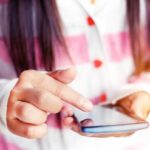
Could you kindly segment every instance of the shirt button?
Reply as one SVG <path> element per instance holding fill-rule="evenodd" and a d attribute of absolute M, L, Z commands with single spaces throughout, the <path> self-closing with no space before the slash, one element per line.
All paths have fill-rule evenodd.
<path fill-rule="evenodd" d="M 93 19 L 89 16 L 87 18 L 87 22 L 89 26 L 91 26 L 95 25 L 95 23 Z"/>
<path fill-rule="evenodd" d="M 106 102 L 107 98 L 107 97 L 106 93 L 102 93 L 99 98 L 100 99 L 100 103 L 102 103 Z"/>
<path fill-rule="evenodd" d="M 94 64 L 95 68 L 100 68 L 102 64 L 102 61 L 101 61 L 97 59 L 95 61 L 94 59 Z"/>

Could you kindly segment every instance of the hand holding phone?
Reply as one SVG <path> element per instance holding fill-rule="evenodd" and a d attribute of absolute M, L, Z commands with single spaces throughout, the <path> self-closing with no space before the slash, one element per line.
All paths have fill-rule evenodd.
<path fill-rule="evenodd" d="M 81 134 L 87 136 L 101 137 L 127 135 L 135 132 L 136 131 L 147 128 L 149 125 L 149 123 L 142 119 L 136 116 L 129 116 L 118 107 L 104 106 L 95 106 L 92 112 L 87 113 L 79 111 L 80 110 L 75 110 L 75 118 L 79 128 Z"/>

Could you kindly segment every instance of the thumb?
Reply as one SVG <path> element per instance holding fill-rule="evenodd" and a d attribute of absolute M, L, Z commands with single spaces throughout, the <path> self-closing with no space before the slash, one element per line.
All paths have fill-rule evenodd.
<path fill-rule="evenodd" d="M 75 67 L 73 67 L 63 70 L 58 70 L 47 74 L 57 80 L 66 84 L 70 83 L 71 82 L 75 79 L 76 75 L 76 71 Z"/>
<path fill-rule="evenodd" d="M 141 97 L 140 95 L 133 103 L 132 109 L 133 109 L 135 114 L 141 118 L 146 119 L 148 117 L 150 109 L 150 97 L 148 95 L 144 95 Z"/>
<path fill-rule="evenodd" d="M 144 92 L 138 92 L 136 93 L 131 95 L 119 101 L 118 104 L 124 108 L 124 109 L 130 114 L 128 115 L 133 114 L 141 118 L 146 119 L 150 111 L 150 98 L 149 94 L 148 94 Z"/>

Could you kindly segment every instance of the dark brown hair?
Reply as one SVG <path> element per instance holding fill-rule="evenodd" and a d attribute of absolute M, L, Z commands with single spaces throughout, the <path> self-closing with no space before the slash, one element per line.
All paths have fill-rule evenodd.
<path fill-rule="evenodd" d="M 9 0 L 8 5 L 3 7 L 3 32 L 4 38 L 9 50 L 9 54 L 18 75 L 24 70 L 31 69 L 37 69 L 35 57 L 36 56 L 35 51 L 35 35 L 38 40 L 38 44 L 40 49 L 40 51 L 42 58 L 43 67 L 47 70 L 52 70 L 55 61 L 54 58 L 54 40 L 56 45 L 57 42 L 63 46 L 65 46 L 64 40 L 61 29 L 61 23 L 56 3 L 56 0 Z"/>
<path fill-rule="evenodd" d="M 2 24 L 3 24 L 3 32 L 4 38 L 9 50 L 10 58 L 11 58 L 17 73 L 18 74 L 24 70 L 31 69 L 37 69 L 35 58 L 35 52 L 34 35 L 36 34 L 40 47 L 43 65 L 46 70 L 52 70 L 55 61 L 54 58 L 54 41 L 57 42 L 63 46 L 65 46 L 65 44 L 61 29 L 61 23 L 58 11 L 56 4 L 56 0 L 9 0 L 8 5 L 4 7 L 3 15 L 4 17 Z M 146 6 L 146 26 L 145 24 L 146 30 L 144 31 L 142 30 L 140 18 L 140 0 L 126 0 L 127 8 L 127 20 L 129 27 L 130 38 L 132 51 L 136 69 L 134 73 L 139 74 L 144 71 L 150 71 L 150 53 L 149 51 L 150 45 L 150 0 L 145 0 Z"/>
<path fill-rule="evenodd" d="M 128 21 L 131 47 L 135 65 L 135 70 L 134 74 L 138 75 L 142 72 L 144 71 L 146 72 L 150 71 L 150 0 L 145 0 L 146 12 L 145 16 L 146 24 L 142 26 L 141 19 L 141 11 L 140 6 L 141 0 L 127 0 L 127 21 Z"/>

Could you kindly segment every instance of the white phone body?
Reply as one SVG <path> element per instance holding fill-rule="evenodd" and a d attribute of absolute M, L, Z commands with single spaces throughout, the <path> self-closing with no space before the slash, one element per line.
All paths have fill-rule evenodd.
<path fill-rule="evenodd" d="M 100 135 L 114 134 L 126 133 L 130 133 L 143 129 L 148 128 L 149 124 L 147 121 L 146 123 L 146 121 L 134 116 L 134 117 L 129 116 L 113 107 L 103 106 L 94 106 L 94 109 L 92 110 L 93 111 L 88 113 L 84 112 L 79 111 L 81 110 L 76 110 L 75 113 L 75 117 L 80 129 L 80 132 L 90 134 L 96 134 Z"/>

